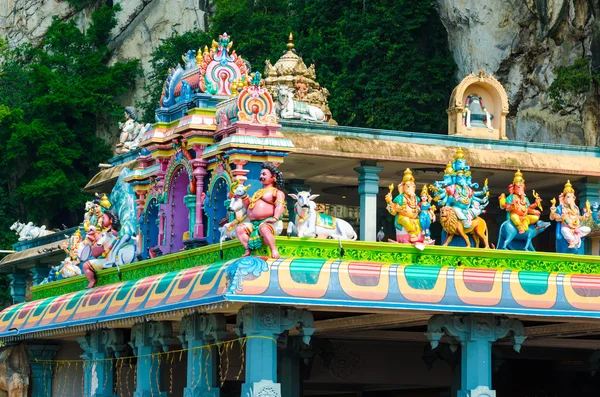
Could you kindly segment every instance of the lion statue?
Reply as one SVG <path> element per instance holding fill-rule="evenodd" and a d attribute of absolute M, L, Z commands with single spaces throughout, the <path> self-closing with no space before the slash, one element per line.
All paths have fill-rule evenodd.
<path fill-rule="evenodd" d="M 489 248 L 488 237 L 488 231 L 486 222 L 480 217 L 473 219 L 471 228 L 465 229 L 462 222 L 459 220 L 451 206 L 445 206 L 440 209 L 440 222 L 447 235 L 447 236 L 442 246 L 448 246 L 456 234 L 462 237 L 466 243 L 466 247 L 470 248 L 471 246 L 470 240 L 468 234 L 471 234 L 475 242 L 475 246 L 479 249 L 480 240 L 483 240 L 484 248 Z"/>
<path fill-rule="evenodd" d="M 29 360 L 27 350 L 24 343 L 6 346 L 0 349 L 0 397 L 27 397 L 28 393 L 30 374 Z"/>

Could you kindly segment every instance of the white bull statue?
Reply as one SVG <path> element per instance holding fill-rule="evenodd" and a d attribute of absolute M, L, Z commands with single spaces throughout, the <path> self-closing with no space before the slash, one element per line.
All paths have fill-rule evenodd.
<path fill-rule="evenodd" d="M 221 245 L 226 239 L 233 239 L 237 238 L 237 226 L 240 224 L 249 222 L 246 216 L 247 212 L 240 197 L 244 195 L 250 187 L 250 185 L 245 186 L 241 185 L 236 187 L 230 199 L 228 210 L 232 217 L 229 217 L 230 221 L 219 228 L 221 234 L 220 241 Z"/>
<path fill-rule="evenodd" d="M 312 121 L 325 122 L 326 118 L 324 112 L 319 108 L 293 99 L 294 91 L 293 89 L 286 86 L 278 85 L 277 89 L 279 112 L 279 116 L 283 119 L 299 119 L 303 121 Z"/>
<path fill-rule="evenodd" d="M 295 210 L 296 212 L 296 218 L 295 223 L 289 222 L 287 232 L 288 237 L 295 233 L 299 237 L 305 237 L 314 238 L 314 237 L 344 240 L 357 240 L 357 234 L 349 223 L 344 220 L 333 217 L 316 211 L 316 204 L 313 200 L 320 195 L 303 191 L 296 194 L 289 194 L 290 197 L 296 200 Z"/>

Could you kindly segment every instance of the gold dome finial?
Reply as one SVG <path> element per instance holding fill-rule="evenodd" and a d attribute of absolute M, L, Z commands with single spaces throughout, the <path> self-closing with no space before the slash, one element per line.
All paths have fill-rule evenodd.
<path fill-rule="evenodd" d="M 455 161 L 459 159 L 464 159 L 464 152 L 462 148 L 458 148 L 458 149 L 454 158 L 454 162 Z"/>
<path fill-rule="evenodd" d="M 520 170 L 517 170 L 514 175 L 513 184 L 523 183 L 524 185 L 525 181 L 523 175 Z"/>
<path fill-rule="evenodd" d="M 570 180 L 568 180 L 566 184 L 564 186 L 563 194 L 572 193 L 574 194 L 575 192 L 573 188 L 571 182 L 570 184 Z"/>
<path fill-rule="evenodd" d="M 402 183 L 413 182 L 413 184 L 415 180 L 412 171 L 408 168 L 407 168 L 404 173 L 404 177 L 403 178 Z"/>
<path fill-rule="evenodd" d="M 288 38 L 287 50 L 291 52 L 294 47 L 293 38 L 293 35 L 291 31 Z"/>
<path fill-rule="evenodd" d="M 109 209 L 111 206 L 111 204 L 108 199 L 106 195 L 107 194 L 103 194 L 102 198 L 100 202 L 100 206 L 101 206 L 106 209 Z"/>
<path fill-rule="evenodd" d="M 452 175 L 454 171 L 453 168 L 452 163 L 453 162 L 449 161 L 444 172 L 445 175 Z"/>

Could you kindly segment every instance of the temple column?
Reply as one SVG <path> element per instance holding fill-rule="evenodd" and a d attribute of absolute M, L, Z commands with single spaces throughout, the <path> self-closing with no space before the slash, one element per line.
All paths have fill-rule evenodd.
<path fill-rule="evenodd" d="M 113 357 L 119 357 L 126 347 L 126 344 L 123 330 L 119 329 L 112 329 L 108 330 L 96 330 L 88 332 L 86 336 L 78 338 L 78 341 L 85 353 L 81 356 L 86 361 L 84 367 L 84 390 L 85 396 L 94 397 L 113 397 L 114 383 L 114 370 L 115 366 L 112 360 Z"/>
<path fill-rule="evenodd" d="M 310 191 L 310 186 L 306 184 L 304 180 L 298 179 L 291 179 L 285 182 L 285 187 L 288 193 L 296 194 L 297 192 L 304 191 Z M 294 209 L 296 204 L 296 201 L 289 197 L 286 197 L 286 201 L 289 218 L 289 222 L 294 223 L 296 216 Z"/>
<path fill-rule="evenodd" d="M 191 162 L 194 167 L 193 174 L 196 179 L 196 196 L 195 211 L 194 238 L 205 238 L 203 219 L 203 204 L 206 194 L 204 191 L 204 179 L 207 174 L 207 162 L 199 158 L 203 151 L 203 147 L 195 147 L 194 148 L 196 152 L 196 159 L 192 160 Z"/>
<path fill-rule="evenodd" d="M 209 315 L 193 314 L 183 318 L 180 325 L 180 333 L 179 338 L 181 341 L 184 349 L 188 349 L 187 360 L 187 378 L 184 396 L 220 397 L 219 381 L 217 377 L 216 372 L 218 365 L 218 355 L 216 346 L 205 348 L 201 347 L 222 340 L 227 333 L 226 326 L 226 320 L 223 314 L 213 314 Z"/>
<path fill-rule="evenodd" d="M 32 376 L 30 386 L 32 397 L 44 397 L 52 395 L 52 382 L 53 372 L 51 363 L 45 362 L 54 358 L 59 349 L 59 346 L 53 345 L 27 345 L 27 348 L 30 358 L 31 374 Z M 36 359 L 42 362 L 35 362 Z"/>
<path fill-rule="evenodd" d="M 377 227 L 377 195 L 379 191 L 378 183 L 379 179 L 378 173 L 382 171 L 383 167 L 377 167 L 375 162 L 365 161 L 361 161 L 361 166 L 354 169 L 359 175 L 358 179 L 359 183 L 358 191 L 360 196 L 360 239 L 363 241 L 376 241 Z"/>
<path fill-rule="evenodd" d="M 433 349 L 437 347 L 442 337 L 446 334 L 456 339 L 461 345 L 461 388 L 458 392 L 458 397 L 495 397 L 495 391 L 491 390 L 492 384 L 492 346 L 493 342 L 508 335 L 512 331 L 515 351 L 519 352 L 522 344 L 526 338 L 523 326 L 519 320 L 491 315 L 468 315 L 464 316 L 452 315 L 435 315 L 428 322 L 427 336 Z"/>
<path fill-rule="evenodd" d="M 242 386 L 241 396 L 253 395 L 258 397 L 263 394 L 275 397 L 282 397 L 281 384 L 277 383 L 277 339 L 281 333 L 297 327 L 304 344 L 308 344 L 314 331 L 313 315 L 308 311 L 301 309 L 288 309 L 272 305 L 247 304 L 237 313 L 236 330 L 239 336 L 247 336 L 246 345 L 246 363 L 245 382 Z"/>
<path fill-rule="evenodd" d="M 35 286 L 39 285 L 46 277 L 48 277 L 50 270 L 48 267 L 37 267 L 37 266 L 31 269 L 32 279 L 32 285 Z"/>
<path fill-rule="evenodd" d="M 281 384 L 282 396 L 299 397 L 303 397 L 303 384 L 301 371 L 302 365 L 302 360 L 310 360 L 314 355 L 314 350 L 303 342 L 301 337 L 296 336 L 288 337 L 285 340 L 286 345 L 284 349 L 280 350 L 278 372 L 278 379 Z M 279 342 L 282 342 L 280 337 Z"/>
<path fill-rule="evenodd" d="M 243 168 L 247 163 L 247 161 L 243 160 L 234 160 L 233 163 L 235 164 L 236 168 L 231 171 L 234 176 L 239 182 L 239 183 L 243 185 L 247 179 L 247 175 L 250 171 Z"/>
<path fill-rule="evenodd" d="M 13 304 L 21 303 L 25 301 L 26 287 L 26 282 L 27 274 L 25 273 L 16 272 L 7 275 L 10 279 L 10 293 L 13 300 Z"/>
<path fill-rule="evenodd" d="M 137 356 L 137 373 L 136 377 L 137 381 L 134 397 L 166 397 L 166 393 L 160 392 L 160 361 L 157 354 L 161 351 L 167 351 L 172 341 L 172 326 L 170 322 L 144 322 L 133 326 L 131 332 L 131 340 L 129 344 L 133 349 L 135 356 Z"/>
<path fill-rule="evenodd" d="M 196 213 L 197 209 L 196 205 L 197 203 L 197 199 L 196 195 L 185 195 L 184 198 L 184 202 L 189 212 L 189 226 L 188 230 L 190 231 L 190 238 L 195 238 L 196 234 Z"/>

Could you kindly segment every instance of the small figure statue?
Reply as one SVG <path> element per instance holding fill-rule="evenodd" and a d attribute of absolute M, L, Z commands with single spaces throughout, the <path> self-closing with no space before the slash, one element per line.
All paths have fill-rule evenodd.
<path fill-rule="evenodd" d="M 424 235 L 424 242 L 427 244 L 433 244 L 434 242 L 431 238 L 430 226 L 436 219 L 435 213 L 436 207 L 431 204 L 432 198 L 429 194 L 428 191 L 427 185 L 424 185 L 421 194 L 419 207 L 420 207 L 419 219 Z"/>
<path fill-rule="evenodd" d="M 94 227 L 94 231 L 97 229 L 102 229 L 101 225 L 103 213 L 111 207 L 111 205 L 105 193 L 101 198 L 97 193 L 95 197 L 92 202 L 93 206 L 87 213 L 87 218 L 84 222 L 84 231 L 89 234 L 90 230 L 90 227 Z M 86 206 L 87 209 L 87 203 Z"/>
<path fill-rule="evenodd" d="M 463 119 L 466 127 L 470 130 L 473 126 L 483 128 L 487 128 L 490 132 L 494 132 L 490 120 L 494 117 L 486 109 L 483 103 L 483 99 L 478 94 L 474 93 L 466 97 L 464 112 L 463 115 Z"/>
<path fill-rule="evenodd" d="M 115 240 L 118 235 L 118 230 L 120 225 L 118 217 L 114 211 L 109 209 L 103 212 L 101 220 L 102 235 L 91 248 L 91 255 L 94 259 L 89 260 L 84 263 L 83 268 L 85 275 L 89 282 L 87 288 L 93 288 L 97 283 L 95 272 L 99 271 L 105 268 L 106 260 L 108 254 L 114 247 L 111 243 Z"/>
<path fill-rule="evenodd" d="M 263 163 L 260 175 L 259 180 L 263 187 L 255 192 L 251 199 L 246 193 L 240 197 L 247 212 L 249 223 L 243 223 L 237 226 L 236 234 L 241 243 L 246 249 L 244 256 L 249 256 L 252 250 L 256 250 L 262 246 L 261 236 L 266 245 L 271 249 L 271 257 L 279 259 L 280 255 L 275 244 L 275 236 L 281 234 L 283 227 L 282 217 L 285 210 L 285 196 L 284 191 L 280 190 L 283 185 L 283 176 L 276 166 L 269 163 Z"/>
<path fill-rule="evenodd" d="M 550 219 L 558 222 L 556 232 L 557 241 L 556 242 L 556 250 L 560 253 L 574 253 L 578 254 L 583 253 L 583 238 L 591 232 L 591 228 L 587 226 L 583 226 L 582 222 L 589 219 L 591 216 L 590 202 L 586 202 L 586 207 L 581 215 L 579 207 L 576 204 L 576 199 L 575 192 L 570 182 L 568 180 L 563 191 L 559 197 L 559 205 L 556 207 L 556 198 L 551 200 L 552 205 L 550 209 Z"/>
<path fill-rule="evenodd" d="M 14 231 L 19 237 L 18 241 L 32 240 L 41 237 L 54 233 L 53 231 L 47 230 L 45 224 L 39 227 L 34 225 L 33 222 L 29 222 L 26 224 L 16 221 L 11 225 L 10 230 Z"/>
<path fill-rule="evenodd" d="M 499 198 L 499 202 L 500 208 L 507 211 L 507 220 L 501 225 L 499 234 L 498 249 L 523 249 L 527 251 L 535 251 L 532 244 L 532 239 L 545 230 L 550 224 L 539 220 L 542 209 L 542 199 L 534 190 L 533 195 L 535 198 L 535 202 L 531 204 L 526 194 L 525 180 L 519 169 L 514 176 L 513 183 L 508 187 L 509 195 L 507 198 L 503 192 Z"/>
<path fill-rule="evenodd" d="M 119 144 L 117 144 L 115 151 L 118 154 L 126 153 L 137 148 L 139 143 L 145 132 L 151 128 L 150 124 L 143 125 L 137 122 L 137 117 L 134 107 L 129 106 L 124 109 L 125 122 L 119 122 L 120 135 L 119 140 Z"/>
<path fill-rule="evenodd" d="M 414 177 L 410 169 L 406 169 L 402 181 L 398 186 L 398 195 L 392 199 L 393 184 L 389 186 L 389 192 L 385 197 L 387 204 L 386 208 L 389 213 L 395 217 L 394 225 L 396 230 L 396 238 L 398 243 L 411 243 L 417 248 L 423 250 L 425 244 L 432 244 L 431 239 L 426 242 L 420 215 L 421 209 L 420 204 L 420 200 L 416 193 L 416 186 Z M 430 207 L 427 212 L 431 209 Z"/>
<path fill-rule="evenodd" d="M 479 217 L 484 211 L 489 202 L 489 190 L 486 179 L 482 191 L 475 191 L 473 187 L 478 187 L 478 184 L 472 182 L 470 168 L 466 162 L 463 150 L 459 148 L 453 162 L 448 164 L 445 172 L 443 181 L 436 181 L 430 188 L 434 194 L 434 198 L 440 207 L 440 222 L 447 235 L 443 245 L 449 245 L 454 235 L 458 234 L 464 239 L 467 247 L 472 246 L 468 234 L 471 234 L 477 246 L 482 239 L 485 249 L 489 247 L 487 235 L 487 226 L 484 220 Z"/>

